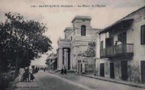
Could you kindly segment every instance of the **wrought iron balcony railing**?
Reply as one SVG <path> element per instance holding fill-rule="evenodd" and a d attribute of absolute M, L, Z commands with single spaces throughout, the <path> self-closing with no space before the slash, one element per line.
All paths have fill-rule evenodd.
<path fill-rule="evenodd" d="M 134 53 L 133 48 L 133 44 L 119 44 L 121 45 L 116 45 L 102 49 L 100 51 L 100 57 L 109 58 L 110 57 L 114 57 L 122 55 L 133 55 L 133 51 Z"/>

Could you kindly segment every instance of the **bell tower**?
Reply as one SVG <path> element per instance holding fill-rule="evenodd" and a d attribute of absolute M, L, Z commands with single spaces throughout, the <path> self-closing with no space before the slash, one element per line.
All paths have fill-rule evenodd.
<path fill-rule="evenodd" d="M 74 33 L 74 35 L 79 36 L 89 36 L 90 35 L 91 25 L 90 26 L 91 22 L 91 17 L 87 16 L 78 16 L 74 17 L 74 19 L 72 21 Z"/>

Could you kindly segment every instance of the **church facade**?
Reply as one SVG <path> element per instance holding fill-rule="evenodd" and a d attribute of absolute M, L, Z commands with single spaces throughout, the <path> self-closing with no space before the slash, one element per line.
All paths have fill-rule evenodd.
<path fill-rule="evenodd" d="M 64 31 L 65 38 L 63 39 L 59 38 L 58 43 L 58 48 L 57 52 L 58 58 L 58 70 L 62 69 L 63 68 L 67 69 L 68 70 L 72 70 L 76 72 L 83 73 L 81 72 L 85 72 L 85 65 L 87 61 L 85 61 L 85 57 L 79 56 L 80 53 L 82 53 L 87 50 L 88 44 L 88 43 L 94 41 L 95 43 L 96 37 L 96 32 L 100 31 L 98 30 L 100 29 L 95 29 L 91 27 L 91 17 L 87 16 L 76 16 L 72 21 L 72 27 L 66 27 Z"/>

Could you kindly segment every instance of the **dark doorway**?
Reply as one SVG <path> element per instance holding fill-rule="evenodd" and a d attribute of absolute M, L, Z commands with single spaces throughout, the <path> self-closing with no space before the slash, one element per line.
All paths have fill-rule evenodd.
<path fill-rule="evenodd" d="M 105 72 L 104 67 L 104 63 L 101 63 L 100 66 L 100 76 L 104 77 L 104 70 Z"/>
<path fill-rule="evenodd" d="M 127 70 L 128 72 L 127 65 L 127 61 L 121 61 L 121 74 L 122 80 L 123 80 L 127 81 L 128 77 L 128 73 Z"/>
<path fill-rule="evenodd" d="M 145 61 L 141 61 L 141 82 L 144 83 L 145 83 Z"/>
<path fill-rule="evenodd" d="M 115 78 L 114 71 L 114 63 L 110 63 L 110 78 L 114 78 L 113 79 Z"/>
<path fill-rule="evenodd" d="M 68 48 L 68 70 L 70 70 L 70 62 L 71 64 L 70 59 L 70 48 Z"/>

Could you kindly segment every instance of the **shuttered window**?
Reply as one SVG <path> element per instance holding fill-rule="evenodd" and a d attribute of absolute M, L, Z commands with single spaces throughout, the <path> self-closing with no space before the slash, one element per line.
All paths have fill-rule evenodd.
<path fill-rule="evenodd" d="M 142 25 L 141 28 L 141 45 L 144 45 L 145 43 L 145 25 Z"/>

